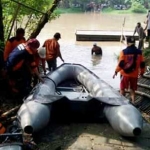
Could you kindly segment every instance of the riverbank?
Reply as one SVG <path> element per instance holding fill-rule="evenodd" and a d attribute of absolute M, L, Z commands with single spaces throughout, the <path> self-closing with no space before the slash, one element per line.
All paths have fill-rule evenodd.
<path fill-rule="evenodd" d="M 105 8 L 101 11 L 97 12 L 94 13 L 103 13 L 118 14 L 138 14 L 132 11 L 134 10 L 130 9 L 122 10 L 118 10 L 111 8 Z M 58 8 L 56 11 L 56 13 L 60 14 L 71 13 L 85 13 L 85 11 L 83 9 L 79 8 Z M 144 11 L 144 9 L 141 13 L 140 11 L 139 14 L 146 14 L 147 12 L 147 10 Z"/>

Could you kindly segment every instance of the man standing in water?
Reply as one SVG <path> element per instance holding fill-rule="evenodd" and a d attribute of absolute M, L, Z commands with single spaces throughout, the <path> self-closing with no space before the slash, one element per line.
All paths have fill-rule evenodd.
<path fill-rule="evenodd" d="M 94 52 L 95 54 L 96 55 L 102 55 L 102 51 L 101 47 L 97 46 L 96 42 L 95 44 L 94 42 L 93 47 L 91 51 L 92 56 Z"/>
<path fill-rule="evenodd" d="M 132 37 L 128 37 L 127 40 L 127 47 L 123 50 L 121 52 L 119 58 L 119 62 L 116 68 L 115 72 L 113 76 L 114 79 L 117 74 L 119 71 L 121 75 L 120 90 L 120 94 L 121 94 L 125 96 L 125 89 L 131 88 L 130 89 L 130 91 L 132 103 L 136 102 L 135 101 L 135 90 L 137 90 L 137 86 L 138 76 L 141 75 L 141 77 L 144 73 L 145 69 L 145 64 L 143 56 L 141 50 L 136 48 L 135 45 L 135 39 Z"/>
<path fill-rule="evenodd" d="M 55 33 L 52 39 L 47 39 L 44 43 L 43 47 L 47 48 L 46 49 L 46 60 L 48 64 L 49 70 L 50 71 L 54 71 L 56 69 L 57 65 L 57 57 L 61 57 L 60 58 L 64 63 L 64 61 L 61 54 L 60 50 L 60 46 L 58 42 L 58 41 L 61 37 L 60 33 L 56 32 L 58 33 Z"/>
<path fill-rule="evenodd" d="M 138 49 L 141 49 L 141 51 L 144 47 L 144 39 L 146 36 L 143 28 L 142 27 L 140 22 L 138 22 L 136 28 L 135 26 L 135 30 L 133 36 L 134 36 L 136 32 L 138 33 L 139 37 L 139 42 Z"/>

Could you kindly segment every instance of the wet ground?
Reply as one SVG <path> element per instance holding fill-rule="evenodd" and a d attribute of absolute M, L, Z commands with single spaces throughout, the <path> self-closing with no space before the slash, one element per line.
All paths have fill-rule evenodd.
<path fill-rule="evenodd" d="M 125 138 L 117 134 L 108 123 L 103 123 L 97 124 L 91 123 L 93 124 L 87 123 L 73 123 L 69 124 L 54 124 L 50 125 L 37 135 L 39 144 L 40 150 L 88 150 L 149 150 L 150 148 L 150 125 L 146 123 L 144 124 L 144 128 L 143 132 L 141 136 L 136 138 Z"/>

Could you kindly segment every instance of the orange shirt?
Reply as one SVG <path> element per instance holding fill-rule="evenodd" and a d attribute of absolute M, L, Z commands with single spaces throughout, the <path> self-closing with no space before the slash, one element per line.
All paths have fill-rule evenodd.
<path fill-rule="evenodd" d="M 128 60 L 130 57 L 134 57 L 134 54 L 131 53 L 128 53 L 126 50 L 125 51 L 122 51 L 120 52 L 120 56 L 119 56 L 119 63 L 118 63 L 118 66 L 116 67 L 116 72 L 120 72 L 121 75 L 123 75 L 123 76 L 129 76 L 129 77 L 138 77 L 139 74 L 143 74 L 145 70 L 145 62 L 144 62 L 144 57 L 143 58 L 142 51 L 137 49 L 137 59 L 136 59 L 136 67 L 135 70 L 132 72 L 131 73 L 125 73 L 124 70 L 122 69 L 121 64 L 124 64 L 128 62 Z M 126 51 L 127 53 L 124 52 Z"/>
<path fill-rule="evenodd" d="M 1 134 L 5 133 L 6 129 L 0 122 L 0 134 Z"/>
<path fill-rule="evenodd" d="M 45 41 L 43 47 L 46 47 L 46 60 L 50 60 L 55 59 L 60 56 L 60 46 L 58 42 L 54 37 L 53 39 L 49 39 Z"/>
<path fill-rule="evenodd" d="M 19 44 L 24 43 L 26 42 L 25 38 L 23 38 L 19 40 L 15 37 L 13 37 L 9 39 L 6 43 L 4 51 L 4 61 L 6 61 L 9 55 L 13 50 L 15 48 L 19 45 Z"/>

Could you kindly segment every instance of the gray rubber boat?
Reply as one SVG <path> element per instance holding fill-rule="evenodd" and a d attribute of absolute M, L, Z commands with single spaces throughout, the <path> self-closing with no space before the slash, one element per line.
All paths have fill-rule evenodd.
<path fill-rule="evenodd" d="M 0 146 L 0 150 L 23 150 L 22 145 L 20 144 L 15 143 L 12 143 L 8 144 L 1 144 Z"/>
<path fill-rule="evenodd" d="M 27 133 L 31 133 L 36 132 L 47 126 L 52 117 L 52 115 L 55 111 L 56 116 L 60 116 L 61 120 L 64 120 L 69 114 L 73 118 L 75 113 L 76 114 L 85 118 L 94 118 L 95 116 L 100 119 L 103 115 L 108 121 L 111 125 L 114 130 L 123 136 L 127 136 L 132 137 L 140 135 L 142 131 L 143 124 L 143 120 L 140 112 L 133 106 L 129 102 L 129 100 L 119 94 L 117 90 L 114 89 L 109 85 L 98 77 L 92 72 L 83 66 L 78 64 L 64 64 L 59 67 L 53 72 L 46 75 L 44 84 L 38 84 L 31 93 L 26 99 L 18 112 L 18 119 L 20 122 L 22 129 Z"/>
<path fill-rule="evenodd" d="M 23 138 L 21 133 L 7 133 L 3 134 L 0 134 L 0 150 L 23 150 Z"/>

